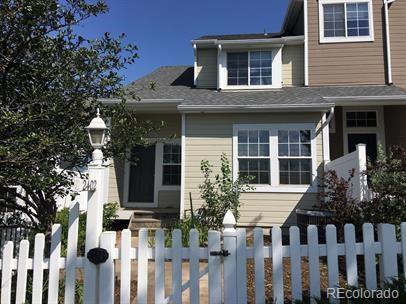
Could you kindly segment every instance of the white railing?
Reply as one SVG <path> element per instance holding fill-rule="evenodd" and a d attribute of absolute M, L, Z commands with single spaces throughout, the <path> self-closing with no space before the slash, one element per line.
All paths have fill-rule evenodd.
<path fill-rule="evenodd" d="M 368 199 L 370 196 L 368 188 L 366 173 L 367 165 L 366 144 L 358 144 L 356 147 L 356 151 L 352 152 L 330 162 L 325 165 L 325 171 L 335 171 L 338 177 L 341 177 L 348 181 L 352 170 L 354 170 L 354 176 L 351 180 L 352 187 L 349 190 L 351 196 L 358 201 L 362 201 Z"/>
<path fill-rule="evenodd" d="M 401 255 L 403 275 L 406 273 L 406 223 L 401 224 L 401 240 L 396 239 L 395 226 L 387 224 L 378 225 L 378 240 L 375 240 L 373 225 L 367 223 L 362 226 L 363 242 L 356 242 L 355 229 L 351 224 L 344 225 L 344 243 L 338 243 L 336 228 L 332 224 L 326 227 L 326 244 L 319 244 L 317 226 L 308 226 L 307 231 L 308 244 L 300 244 L 299 227 L 289 227 L 289 245 L 282 245 L 282 233 L 280 227 L 272 227 L 271 245 L 264 245 L 263 228 L 256 228 L 253 232 L 253 246 L 247 246 L 247 229 L 234 229 L 235 220 L 228 214 L 223 232 L 210 231 L 208 237 L 208 245 L 203 247 L 199 246 L 199 236 L 196 230 L 190 230 L 190 247 L 182 247 L 181 230 L 174 230 L 171 236 L 172 244 L 170 248 L 165 247 L 165 236 L 163 230 L 157 230 L 154 235 L 153 246 L 147 229 L 140 229 L 137 248 L 131 245 L 132 236 L 128 229 L 122 231 L 120 244 L 116 247 L 116 232 L 103 232 L 100 238 L 101 247 L 108 251 L 108 260 L 98 266 L 100 272 L 97 284 L 97 299 L 92 299 L 91 303 L 114 303 L 115 288 L 119 289 L 120 303 L 129 303 L 133 301 L 131 297 L 131 280 L 137 280 L 137 303 L 178 303 L 185 302 L 196 303 L 209 301 L 211 303 L 247 303 L 249 290 L 255 288 L 255 303 L 264 303 L 271 298 L 277 303 L 283 303 L 287 286 L 284 262 L 287 258 L 290 263 L 289 273 L 292 302 L 303 299 L 302 258 L 306 258 L 308 266 L 309 295 L 314 298 L 321 298 L 322 294 L 321 286 L 320 257 L 326 257 L 328 271 L 327 286 L 334 288 L 339 286 L 340 271 L 344 272 L 348 285 L 360 286 L 360 269 L 364 269 L 365 288 L 372 290 L 383 287 L 383 282 L 398 276 L 398 255 Z M 71 210 L 67 257 L 61 257 L 61 228 L 59 224 L 53 226 L 49 257 L 44 257 L 45 239 L 43 233 L 35 236 L 33 256 L 29 255 L 30 242 L 26 239 L 20 242 L 18 256 L 13 255 L 14 242 L 9 242 L 4 246 L 3 258 L 0 262 L 1 280 L 1 303 L 44 303 L 58 303 L 58 296 L 63 294 L 65 303 L 75 303 L 75 283 L 83 284 L 83 276 L 77 276 L 76 269 L 84 269 L 86 257 L 77 257 L 77 234 L 79 207 L 77 203 Z M 271 261 L 272 269 L 272 293 L 268 291 L 265 270 L 267 260 Z M 255 287 L 247 282 L 247 262 L 254 263 Z M 201 277 L 208 275 L 208 299 L 201 295 Z M 339 267 L 339 256 L 345 256 L 345 267 Z M 165 276 L 167 263 L 171 264 L 171 277 Z M 182 276 L 184 266 L 188 267 L 188 279 Z M 363 256 L 364 265 L 357 264 L 357 256 Z M 380 259 L 378 267 L 381 278 L 377 278 L 376 258 Z M 185 299 L 183 294 L 184 290 L 189 290 L 189 297 Z M 165 288 L 169 283 L 171 287 L 170 292 L 166 293 Z M 153 286 L 153 292 L 148 293 L 148 286 Z M 202 270 L 201 263 L 207 263 L 207 267 Z M 136 271 L 133 267 L 132 261 L 136 261 Z M 45 294 L 45 281 L 49 282 Z M 154 271 L 153 279 L 148 275 Z M 27 295 L 27 290 L 32 290 L 31 294 Z M 27 287 L 28 282 L 33 282 L 31 286 Z M 64 285 L 64 292 L 59 291 Z M 26 280 L 29 275 L 32 279 Z"/>

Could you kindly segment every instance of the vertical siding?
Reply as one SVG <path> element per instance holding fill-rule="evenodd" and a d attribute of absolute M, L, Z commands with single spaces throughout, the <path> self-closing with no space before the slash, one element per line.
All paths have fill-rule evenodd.
<path fill-rule="evenodd" d="M 321 113 L 300 113 L 284 114 L 190 114 L 186 115 L 185 181 L 185 198 L 189 197 L 189 191 L 192 194 L 194 209 L 203 203 L 200 197 L 199 185 L 203 182 L 203 176 L 200 167 L 201 160 L 206 159 L 213 165 L 214 173 L 219 172 L 221 154 L 226 153 L 231 165 L 232 161 L 232 146 L 233 124 L 251 123 L 290 123 L 311 122 L 320 124 Z M 313 193 L 302 194 L 292 193 L 243 193 L 242 198 L 241 217 L 238 224 L 251 226 L 260 225 L 266 226 L 277 225 L 289 225 L 295 222 L 295 208 L 304 208 L 313 206 L 318 201 L 317 194 Z M 318 174 L 322 174 L 322 145 L 321 132 L 317 132 L 316 149 L 318 169 Z M 186 207 L 189 201 L 186 199 L 185 203 Z"/>
<path fill-rule="evenodd" d="M 399 0 L 390 5 L 389 12 L 390 35 L 391 45 L 392 67 L 392 72 L 393 82 L 401 87 L 406 88 L 406 1 L 402 0 Z"/>
<path fill-rule="evenodd" d="M 303 45 L 292 45 L 283 47 L 282 52 L 282 74 L 283 86 L 300 86 L 304 85 L 304 52 Z"/>
<path fill-rule="evenodd" d="M 402 106 L 384 106 L 385 135 L 385 140 L 387 148 L 393 145 L 401 145 L 406 148 L 406 132 L 405 134 L 406 126 L 406 106 Z"/>
<path fill-rule="evenodd" d="M 161 121 L 164 121 L 166 125 L 157 132 L 151 133 L 149 137 L 155 139 L 155 138 L 164 139 L 172 136 L 179 138 L 181 134 L 181 116 L 178 114 L 142 114 L 137 117 L 141 120 L 150 120 L 157 123 Z M 119 202 L 121 206 L 123 202 L 124 169 L 124 160 L 113 160 L 112 164 L 109 167 L 109 189 L 108 202 Z M 180 194 L 179 191 L 159 191 L 158 199 L 159 203 L 159 207 L 163 207 L 176 206 L 178 209 L 179 202 L 178 198 Z M 150 173 L 154 175 L 154 172 Z"/>
<path fill-rule="evenodd" d="M 201 49 L 197 48 L 197 72 L 196 70 L 197 81 L 196 86 L 202 88 L 217 88 L 217 49 Z"/>
<path fill-rule="evenodd" d="M 309 51 L 309 85 L 337 85 L 360 84 L 385 84 L 385 62 L 383 36 L 382 12 L 383 0 L 373 0 L 374 38 L 374 42 L 334 43 L 319 43 L 319 23 L 318 0 L 308 0 L 308 15 Z M 406 2 L 401 0 L 399 2 Z"/>

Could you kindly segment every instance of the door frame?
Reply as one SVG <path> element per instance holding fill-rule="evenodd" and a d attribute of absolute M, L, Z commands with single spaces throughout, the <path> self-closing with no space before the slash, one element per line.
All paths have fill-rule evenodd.
<path fill-rule="evenodd" d="M 383 106 L 343 106 L 342 111 L 343 140 L 343 147 L 344 155 L 348 154 L 348 134 L 376 134 L 377 144 L 377 150 L 379 145 L 383 147 L 385 153 L 385 132 L 384 117 Z M 351 127 L 347 128 L 346 121 L 346 113 L 349 112 L 376 112 L 377 122 L 377 127 Z"/>
<path fill-rule="evenodd" d="M 162 179 L 163 151 L 163 145 L 167 143 L 173 143 L 182 144 L 180 139 L 165 140 L 161 139 L 155 139 L 150 141 L 155 145 L 155 169 L 153 173 L 154 175 L 154 187 L 153 202 L 131 202 L 128 200 L 129 190 L 130 168 L 130 162 L 126 160 L 124 165 L 123 192 L 123 201 L 122 205 L 129 208 L 146 207 L 157 208 L 159 204 L 159 191 L 167 190 L 172 191 L 180 191 L 180 186 L 174 186 L 162 185 Z M 131 149 L 127 149 L 127 155 L 128 157 Z"/>

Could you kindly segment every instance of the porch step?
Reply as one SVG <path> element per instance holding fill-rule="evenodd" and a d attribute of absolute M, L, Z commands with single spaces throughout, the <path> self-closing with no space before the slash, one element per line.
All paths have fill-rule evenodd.
<path fill-rule="evenodd" d="M 137 236 L 139 229 L 144 228 L 154 231 L 158 229 L 164 228 L 168 228 L 172 226 L 178 218 L 179 212 L 178 210 L 169 210 L 171 209 L 165 210 L 156 209 L 154 210 L 134 210 L 129 223 L 129 228 L 132 232 L 132 236 Z"/>

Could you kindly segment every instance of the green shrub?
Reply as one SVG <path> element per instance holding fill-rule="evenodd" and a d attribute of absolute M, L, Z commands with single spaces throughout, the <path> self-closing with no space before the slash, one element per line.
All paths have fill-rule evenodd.
<path fill-rule="evenodd" d="M 62 241 L 61 254 L 66 257 L 67 242 L 68 238 L 69 220 L 69 208 L 65 208 L 57 212 L 55 223 L 61 224 L 62 232 Z M 104 205 L 103 216 L 103 231 L 110 230 L 112 229 L 112 223 L 117 217 L 116 213 L 118 209 L 118 203 L 108 203 Z M 85 250 L 86 228 L 86 212 L 82 212 L 79 216 L 78 243 L 78 254 L 83 255 Z"/>

